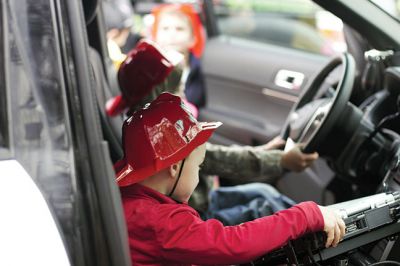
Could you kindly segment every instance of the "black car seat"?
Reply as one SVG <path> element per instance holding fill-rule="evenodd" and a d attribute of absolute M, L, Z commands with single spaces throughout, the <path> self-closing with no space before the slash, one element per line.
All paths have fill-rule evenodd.
<path fill-rule="evenodd" d="M 109 142 L 110 153 L 113 163 L 122 158 L 123 152 L 121 141 L 122 137 L 122 131 L 123 117 L 122 115 L 113 117 L 109 117 L 105 112 L 105 106 L 107 99 L 109 99 L 113 96 L 110 88 L 106 79 L 105 78 L 105 74 L 103 68 L 102 61 L 98 53 L 95 49 L 91 48 L 89 50 L 89 58 L 94 76 L 96 87 L 96 98 L 100 116 L 101 124 L 105 140 Z"/>

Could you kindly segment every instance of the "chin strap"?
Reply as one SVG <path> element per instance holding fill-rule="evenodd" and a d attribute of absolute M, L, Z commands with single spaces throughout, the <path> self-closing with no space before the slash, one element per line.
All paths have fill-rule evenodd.
<path fill-rule="evenodd" d="M 170 197 L 172 197 L 172 195 L 174 192 L 177 186 L 179 180 L 181 176 L 182 171 L 184 166 L 185 160 L 186 158 L 182 160 L 182 162 L 179 172 L 177 179 L 171 191 L 168 195 Z"/>

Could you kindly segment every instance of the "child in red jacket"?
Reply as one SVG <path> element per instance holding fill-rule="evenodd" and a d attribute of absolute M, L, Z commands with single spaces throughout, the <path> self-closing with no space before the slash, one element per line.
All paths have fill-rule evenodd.
<path fill-rule="evenodd" d="M 343 221 L 331 211 L 312 202 L 305 202 L 275 214 L 236 226 L 224 226 L 218 220 L 212 219 L 203 222 L 194 209 L 186 205 L 199 180 L 198 173 L 205 156 L 205 143 L 221 123 L 200 123 L 193 117 L 179 97 L 164 92 L 150 104 L 139 110 L 126 120 L 123 127 L 124 155 L 121 169 L 117 175 L 117 180 L 120 186 L 128 229 L 131 256 L 133 265 L 180 265 L 203 264 L 231 264 L 248 262 L 285 244 L 288 240 L 296 238 L 307 232 L 324 230 L 328 235 L 327 246 L 335 246 L 343 236 L 345 230 Z"/>

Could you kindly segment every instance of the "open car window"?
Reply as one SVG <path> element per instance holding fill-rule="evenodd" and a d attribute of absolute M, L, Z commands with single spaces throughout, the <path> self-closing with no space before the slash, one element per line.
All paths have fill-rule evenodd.
<path fill-rule="evenodd" d="M 400 1 L 398 0 L 388 0 L 384 1 L 374 0 L 369 0 L 373 3 L 390 15 L 390 16 L 399 21 L 400 21 Z"/>
<path fill-rule="evenodd" d="M 292 0 L 288 1 L 272 0 L 267 1 L 249 0 L 237 0 L 231 1 L 227 0 L 214 3 L 214 9 L 217 16 L 217 24 L 221 34 L 274 45 L 306 51 L 318 54 L 328 55 L 328 56 L 346 51 L 346 46 L 343 35 L 343 24 L 341 20 L 331 13 L 324 10 L 310 0 Z"/>

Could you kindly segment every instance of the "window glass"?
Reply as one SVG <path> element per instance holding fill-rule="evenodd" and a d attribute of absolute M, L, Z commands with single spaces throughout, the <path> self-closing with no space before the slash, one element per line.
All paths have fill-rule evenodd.
<path fill-rule="evenodd" d="M 6 82 L 4 73 L 4 54 L 5 56 L 4 45 L 3 23 L 1 23 L 0 26 L 0 63 L 1 61 L 0 68 L 0 78 L 3 82 L 0 82 L 0 147 L 8 147 L 9 142 L 8 129 L 8 121 L 7 114 L 8 116 L 7 105 Z M 3 21 L 3 10 L 1 2 L 0 5 L 0 21 Z"/>
<path fill-rule="evenodd" d="M 67 107 L 62 75 L 61 61 L 56 34 L 54 7 L 51 0 L 39 0 L 35 1 L 23 0 L 2 1 L 6 4 L 8 34 L 7 38 L 8 48 L 8 82 L 10 97 L 12 143 L 16 159 L 36 182 L 60 224 L 68 242 L 68 236 L 72 237 L 73 223 L 75 181 L 74 158 L 70 135 L 70 128 L 67 117 Z"/>
<path fill-rule="evenodd" d="M 220 1 L 215 1 L 215 11 L 218 18 L 217 22 L 221 34 L 252 40 L 265 43 L 297 49 L 319 54 L 332 55 L 346 50 L 343 34 L 343 24 L 341 20 L 329 12 L 325 11 L 315 4 L 308 0 L 222 0 Z"/>

